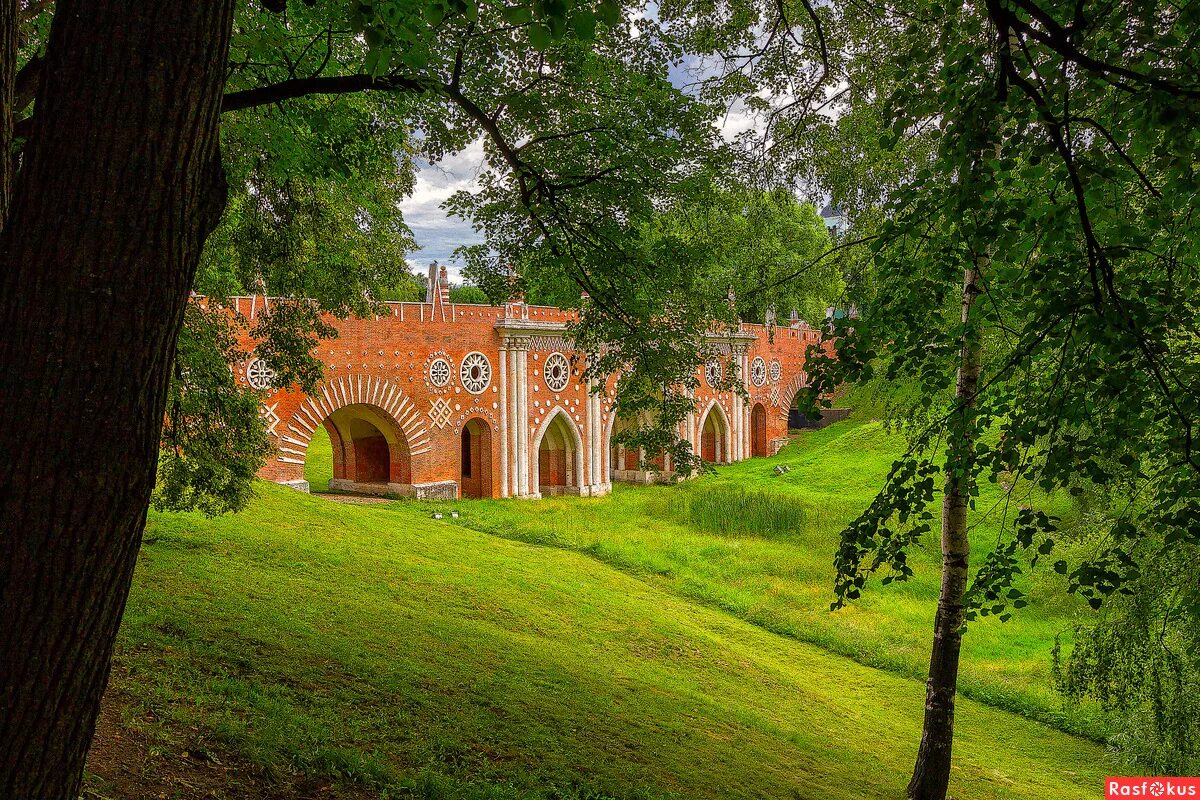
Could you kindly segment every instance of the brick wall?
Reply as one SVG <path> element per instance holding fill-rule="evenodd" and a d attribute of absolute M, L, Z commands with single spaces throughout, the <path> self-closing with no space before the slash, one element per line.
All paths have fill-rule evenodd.
<path fill-rule="evenodd" d="M 379 476 L 379 458 L 389 465 L 386 480 L 412 494 L 445 493 L 450 483 L 467 493 L 501 497 L 513 480 L 513 447 L 524 436 L 528 483 L 534 482 L 532 460 L 541 458 L 536 437 L 556 410 L 566 414 L 583 453 L 583 474 L 571 476 L 575 485 L 603 491 L 613 468 L 637 469 L 637 453 L 626 453 L 624 464 L 611 464 L 612 382 L 591 419 L 586 386 L 579 381 L 583 360 L 565 338 L 565 326 L 573 317 L 569 310 L 512 303 L 499 307 L 447 304 L 440 293 L 433 303 L 388 303 L 388 313 L 369 319 L 326 320 L 338 330 L 338 338 L 320 343 L 313 352 L 325 368 L 325 380 L 311 397 L 294 388 L 268 391 L 263 410 L 278 449 L 259 474 L 266 479 L 283 482 L 301 480 L 308 442 L 318 424 L 329 430 L 333 447 L 335 477 L 351 479 L 357 474 Z M 734 393 L 714 391 L 698 370 L 697 410 L 717 402 L 725 418 L 724 437 L 743 436 L 744 455 L 765 453 L 769 443 L 787 435 L 787 411 L 796 392 L 805 385 L 804 364 L 809 346 L 830 347 L 815 329 L 743 325 L 737 335 L 748 365 L 760 358 L 767 375 L 759 386 L 745 376 L 750 398 L 737 418 Z M 346 441 L 328 421 L 334 413 L 342 417 L 365 416 L 388 437 L 386 441 Z M 518 341 L 525 356 L 525 418 L 520 420 L 506 389 L 514 383 L 507 347 Z M 486 465 L 486 475 L 462 477 L 462 432 L 469 422 L 474 432 L 479 464 Z M 555 352 L 572 361 L 567 385 L 554 387 L 541 368 Z M 541 485 L 566 480 L 568 455 L 537 462 Z M 234 299 L 229 310 L 252 320 L 273 302 L 258 297 Z M 261 373 L 252 359 L 232 366 L 238 379 L 252 385 Z M 698 414 L 681 433 L 699 447 L 703 420 Z M 489 372 L 485 381 L 461 375 L 466 359 Z M 716 436 L 701 446 L 705 458 L 716 457 Z M 722 461 L 733 454 L 722 439 Z M 254 342 L 246 340 L 243 347 L 252 352 Z M 529 485 L 522 492 L 537 493 L 537 487 Z"/>

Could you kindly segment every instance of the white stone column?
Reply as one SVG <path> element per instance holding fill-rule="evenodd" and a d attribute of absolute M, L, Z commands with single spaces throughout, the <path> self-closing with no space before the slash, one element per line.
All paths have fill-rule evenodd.
<path fill-rule="evenodd" d="M 601 456 L 600 458 L 602 483 L 607 491 L 611 491 L 612 480 L 611 475 L 612 470 L 610 442 L 608 436 L 609 426 L 603 418 L 603 408 L 602 403 L 598 403 L 601 413 L 600 422 L 602 430 L 601 435 Z"/>
<path fill-rule="evenodd" d="M 733 392 L 731 400 L 731 408 L 729 416 L 730 434 L 730 452 L 727 459 L 731 463 L 740 460 L 741 455 L 740 450 L 741 439 L 740 432 L 740 406 L 742 398 L 737 392 Z"/>
<path fill-rule="evenodd" d="M 598 394 L 592 396 L 594 424 L 596 435 L 594 446 L 594 456 L 593 461 L 596 472 L 593 478 L 593 482 L 597 487 L 602 489 L 606 482 L 606 477 L 603 462 L 603 456 L 605 448 L 605 440 L 600 397 Z"/>
<path fill-rule="evenodd" d="M 518 351 L 513 347 L 508 351 L 509 371 L 509 420 L 506 432 L 506 446 L 509 452 L 509 497 L 519 496 L 520 457 L 517 449 L 518 435 L 521 428 L 519 403 L 517 402 L 518 390 L 520 384 L 518 372 Z"/>
<path fill-rule="evenodd" d="M 751 408 L 749 403 L 745 403 L 742 412 L 742 434 L 746 458 L 750 458 L 754 453 L 754 445 L 751 440 L 750 421 Z M 750 350 L 746 349 L 742 354 L 742 374 L 746 376 L 746 380 L 750 380 Z"/>
<path fill-rule="evenodd" d="M 528 405 L 528 350 L 524 345 L 518 352 L 518 397 L 519 417 L 518 438 L 518 450 L 520 462 L 519 489 L 520 496 L 526 497 L 535 492 L 530 486 L 531 473 L 529 420 Z"/>
<path fill-rule="evenodd" d="M 499 353 L 499 418 L 498 443 L 500 467 L 499 480 L 499 493 L 502 498 L 510 496 L 508 474 L 509 464 L 508 443 L 510 439 L 508 427 L 508 384 L 507 377 L 508 339 L 504 336 Z"/>

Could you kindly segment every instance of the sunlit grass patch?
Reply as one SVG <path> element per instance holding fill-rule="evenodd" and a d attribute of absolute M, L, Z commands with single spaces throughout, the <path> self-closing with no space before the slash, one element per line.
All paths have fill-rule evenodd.
<path fill-rule="evenodd" d="M 458 522 L 431 520 L 426 505 L 405 502 L 352 507 L 265 484 L 245 514 L 217 519 L 154 514 L 119 640 L 115 689 L 132 700 L 130 718 L 151 728 L 162 746 L 182 750 L 217 743 L 271 775 L 308 775 L 369 788 L 382 796 L 460 798 L 887 798 L 900 796 L 919 734 L 924 686 L 896 669 L 877 670 L 828 652 L 837 648 L 879 648 L 879 626 L 867 626 L 860 639 L 848 622 L 880 613 L 861 608 L 812 633 L 818 647 L 799 641 L 806 619 L 795 612 L 823 599 L 819 581 L 805 579 L 804 550 L 774 538 L 711 535 L 643 510 L 662 502 L 664 489 L 622 491 L 610 499 L 461 503 Z M 952 791 L 959 799 L 1092 797 L 1104 770 L 1102 748 L 964 698 L 959 707 L 958 763 Z M 524 516 L 541 535 L 556 530 L 562 541 L 547 547 L 473 531 L 464 523 L 501 525 Z M 779 569 L 763 568 L 789 551 L 794 555 Z"/>

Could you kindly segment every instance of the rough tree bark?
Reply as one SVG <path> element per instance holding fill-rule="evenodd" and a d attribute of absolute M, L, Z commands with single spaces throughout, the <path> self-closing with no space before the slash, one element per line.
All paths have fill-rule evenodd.
<path fill-rule="evenodd" d="M 234 1 L 182 2 L 175 0 L 57 0 L 35 112 L 0 243 L 0 515 L 0 797 L 69 799 L 76 796 L 138 550 L 154 475 L 170 362 L 203 242 L 219 218 L 226 194 L 218 147 L 218 125 Z"/>
<path fill-rule="evenodd" d="M 0 0 L 0 227 L 7 213 L 12 188 L 13 168 L 12 150 L 14 118 L 13 105 L 17 55 L 18 9 L 17 0 Z"/>
<path fill-rule="evenodd" d="M 967 527 L 970 482 L 975 460 L 974 426 L 972 418 L 981 366 L 981 343 L 978 326 L 968 325 L 962 343 L 947 463 L 947 481 L 943 505 L 941 546 L 942 560 L 941 589 L 936 614 L 922 735 L 913 774 L 906 791 L 912 800 L 945 800 L 951 768 L 955 701 L 964 617 L 964 597 L 969 577 L 969 542 Z M 962 321 L 967 324 L 977 297 L 982 273 L 988 263 L 987 256 L 979 256 L 964 272 L 962 294 Z"/>

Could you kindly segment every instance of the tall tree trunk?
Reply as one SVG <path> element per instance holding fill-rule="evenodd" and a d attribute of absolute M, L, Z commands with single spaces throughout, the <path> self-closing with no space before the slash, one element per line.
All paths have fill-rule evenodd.
<path fill-rule="evenodd" d="M 11 195 L 14 170 L 12 152 L 14 118 L 13 106 L 16 72 L 18 21 L 18 0 L 0 0 L 0 231 L 7 214 Z"/>
<path fill-rule="evenodd" d="M 966 325 L 961 351 L 956 387 L 956 408 L 951 421 L 951 432 L 946 461 L 947 480 L 942 513 L 942 575 L 928 678 L 922 737 L 912 777 L 907 789 L 911 800 L 942 800 L 946 797 L 951 769 L 955 701 L 964 617 L 963 601 L 969 576 L 969 539 L 967 533 L 967 515 L 975 456 L 975 432 L 973 414 L 981 365 L 981 341 L 977 325 Z M 987 256 L 979 256 L 964 272 L 962 294 L 962 321 L 968 324 L 979 289 L 982 272 L 988 264 Z"/>
<path fill-rule="evenodd" d="M 234 1 L 182 2 L 175 0 L 57 0 L 33 122 L 0 245 L 0 517 L 0 797 L 62 799 L 76 797 L 152 493 L 170 362 L 201 248 L 223 209 L 225 188 L 218 147 L 218 125 Z"/>

